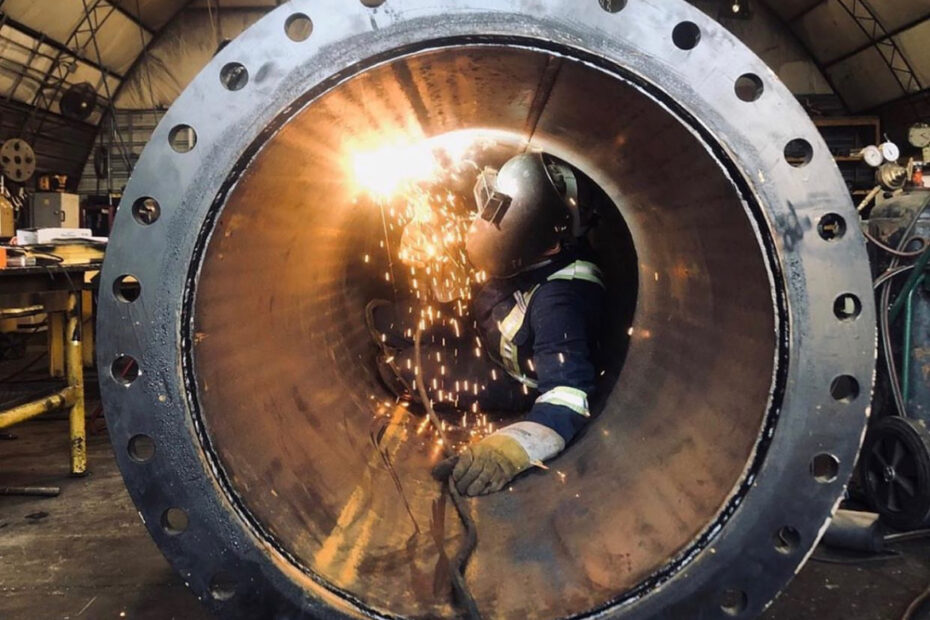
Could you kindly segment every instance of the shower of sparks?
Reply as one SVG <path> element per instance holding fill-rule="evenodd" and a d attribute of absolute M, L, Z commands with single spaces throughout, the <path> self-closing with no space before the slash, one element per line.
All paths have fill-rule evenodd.
<path fill-rule="evenodd" d="M 475 212 L 471 196 L 471 185 L 480 167 L 471 159 L 482 150 L 496 144 L 497 140 L 485 133 L 457 132 L 414 143 L 391 143 L 371 149 L 354 149 L 350 161 L 350 168 L 359 199 L 368 201 L 380 210 L 383 238 L 378 242 L 381 253 L 361 255 L 361 263 L 379 269 L 384 282 L 390 283 L 400 314 L 406 312 L 424 332 L 424 345 L 439 345 L 443 352 L 430 353 L 429 358 L 436 361 L 436 374 L 422 378 L 430 388 L 434 401 L 456 412 L 443 423 L 446 435 L 456 451 L 492 432 L 495 425 L 477 405 L 476 397 L 501 376 L 493 369 L 487 377 L 461 377 L 446 371 L 467 354 L 480 358 L 484 355 L 482 342 L 477 337 L 472 345 L 463 339 L 468 327 L 477 327 L 469 311 L 473 285 L 487 282 L 487 275 L 470 268 L 464 249 L 465 236 Z M 434 449 L 442 445 L 439 434 L 424 417 L 415 428 L 413 435 L 432 444 Z M 455 338 L 446 347 L 446 338 L 435 333 L 455 334 Z M 386 415 L 389 407 L 378 410 L 379 415 Z M 413 329 L 404 333 L 412 339 Z"/>

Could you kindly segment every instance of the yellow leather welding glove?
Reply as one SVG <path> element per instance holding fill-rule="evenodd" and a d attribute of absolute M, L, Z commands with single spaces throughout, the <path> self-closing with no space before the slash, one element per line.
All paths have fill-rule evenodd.
<path fill-rule="evenodd" d="M 456 487 L 461 494 L 471 496 L 483 495 L 499 491 L 516 476 L 530 467 L 531 463 L 529 455 L 517 440 L 505 434 L 492 434 L 465 450 L 460 456 L 452 474 Z"/>

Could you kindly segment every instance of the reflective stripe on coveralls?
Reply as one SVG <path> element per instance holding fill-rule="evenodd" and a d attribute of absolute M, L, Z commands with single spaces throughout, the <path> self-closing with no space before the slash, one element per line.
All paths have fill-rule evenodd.
<path fill-rule="evenodd" d="M 531 299 L 540 285 L 536 285 L 529 291 L 524 293 L 519 291 L 515 293 L 516 303 L 514 307 L 498 325 L 501 334 L 500 345 L 500 354 L 502 364 L 509 375 L 521 383 L 531 388 L 536 388 L 538 383 L 524 374 L 520 367 L 518 352 L 518 346 L 512 341 L 523 326 Z M 563 280 L 582 280 L 592 282 L 604 287 L 600 270 L 593 262 L 578 260 L 555 272 L 548 277 L 546 281 Z M 584 409 L 587 412 L 587 403 L 585 398 Z M 550 394 L 556 390 L 551 390 L 545 394 Z M 575 410 L 573 406 L 567 405 L 571 409 Z"/>
<path fill-rule="evenodd" d="M 538 397 L 535 403 L 548 403 L 565 407 L 584 417 L 590 417 L 587 396 L 583 390 L 567 386 L 557 386 Z"/>

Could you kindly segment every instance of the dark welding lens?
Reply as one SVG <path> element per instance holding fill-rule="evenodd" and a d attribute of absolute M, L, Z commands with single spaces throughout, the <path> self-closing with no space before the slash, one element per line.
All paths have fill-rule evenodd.
<path fill-rule="evenodd" d="M 496 225 L 500 222 L 511 202 L 511 198 L 505 194 L 496 191 L 497 171 L 487 167 L 478 177 L 474 190 L 474 194 L 478 211 L 479 217 Z"/>
<path fill-rule="evenodd" d="M 481 212 L 480 217 L 494 224 L 499 224 L 509 207 L 511 202 L 511 198 L 504 194 L 497 192 L 493 192 L 490 196 Z"/>

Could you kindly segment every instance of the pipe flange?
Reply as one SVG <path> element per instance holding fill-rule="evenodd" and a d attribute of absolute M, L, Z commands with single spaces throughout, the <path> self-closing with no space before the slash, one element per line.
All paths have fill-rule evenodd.
<path fill-rule="evenodd" d="M 824 140 L 791 94 L 756 56 L 710 18 L 681 0 L 578 1 L 494 0 L 389 0 L 385 3 L 338 0 L 295 0 L 272 11 L 217 54 L 166 113 L 137 165 L 117 216 L 101 278 L 98 355 L 102 396 L 118 464 L 149 532 L 191 589 L 222 616 L 355 617 L 376 613 L 303 570 L 267 540 L 230 493 L 218 464 L 204 447 L 190 371 L 190 309 L 204 241 L 241 166 L 289 118 L 320 94 L 371 66 L 417 50 L 478 40 L 536 46 L 611 68 L 675 103 L 674 113 L 731 167 L 746 195 L 757 206 L 759 234 L 768 240 L 780 319 L 780 371 L 765 428 L 735 500 L 725 506 L 716 527 L 704 531 L 687 553 L 637 592 L 585 613 L 614 617 L 715 617 L 759 614 L 794 575 L 822 534 L 851 474 L 866 423 L 875 356 L 875 323 L 867 257 L 855 210 Z M 137 362 L 139 373 L 124 374 L 128 359 Z"/>

